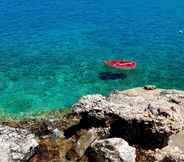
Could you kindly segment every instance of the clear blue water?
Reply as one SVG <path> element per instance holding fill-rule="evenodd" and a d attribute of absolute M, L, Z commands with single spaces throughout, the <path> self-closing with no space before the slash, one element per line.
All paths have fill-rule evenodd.
<path fill-rule="evenodd" d="M 148 84 L 154 84 L 162 88 L 169 88 L 184 89 L 184 34 L 182 30 L 184 31 L 184 1 L 180 0 L 176 1 L 170 0 L 129 0 L 125 1 L 121 0 L 55 0 L 51 1 L 47 0 L 0 0 L 0 112 L 13 113 L 18 114 L 69 107 L 82 96 L 88 94 L 100 93 L 106 95 L 115 89 L 121 90 L 143 85 Z M 120 71 L 108 68 L 103 65 L 103 61 L 107 59 L 125 59 L 137 61 L 137 66 L 136 70 L 130 71 Z"/>

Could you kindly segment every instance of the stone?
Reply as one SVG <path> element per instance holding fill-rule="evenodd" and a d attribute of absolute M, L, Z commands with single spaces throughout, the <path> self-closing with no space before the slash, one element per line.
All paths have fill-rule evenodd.
<path fill-rule="evenodd" d="M 86 160 L 85 153 L 88 148 L 91 144 L 93 142 L 97 139 L 98 139 L 97 133 L 98 131 L 98 129 L 93 128 L 89 130 L 82 130 L 78 132 L 79 133 L 67 139 L 63 137 L 53 138 L 49 137 L 47 138 L 43 138 L 39 140 L 39 148 L 38 153 L 28 162 L 49 162 L 53 160 L 57 161 L 66 162 L 73 162 L 80 161 L 82 162 Z"/>
<path fill-rule="evenodd" d="M 177 134 L 170 137 L 169 144 L 169 145 L 173 147 L 177 147 L 184 152 L 184 132 L 181 132 Z"/>
<path fill-rule="evenodd" d="M 25 161 L 27 160 L 34 155 L 37 148 L 38 144 L 36 140 L 34 135 L 28 132 L 27 130 L 23 129 L 14 128 L 0 125 L 0 161 L 5 162 L 10 162 Z"/>
<path fill-rule="evenodd" d="M 91 159 L 91 161 L 102 162 L 135 162 L 136 156 L 136 149 L 133 147 L 129 146 L 129 145 L 125 140 L 118 138 L 108 138 L 110 139 L 99 140 L 95 141 L 92 145 L 91 147 L 91 151 L 89 152 L 89 156 Z"/>
<path fill-rule="evenodd" d="M 39 148 L 37 154 L 36 154 L 28 161 L 31 162 L 49 162 L 53 161 L 62 162 L 71 162 L 66 159 L 66 154 L 71 150 L 74 145 L 75 140 L 74 142 L 72 139 L 56 138 L 43 138 L 39 140 Z"/>
<path fill-rule="evenodd" d="M 35 154 L 28 162 L 48 162 L 53 161 L 70 162 L 74 162 L 78 161 L 83 162 L 115 162 L 128 161 L 145 162 L 169 162 L 174 161 L 178 162 L 183 161 L 183 138 L 184 122 L 184 91 L 147 88 L 142 87 L 123 91 L 116 91 L 106 97 L 98 94 L 85 96 L 80 99 L 77 103 L 73 105 L 72 111 L 60 120 L 54 121 L 41 120 L 41 124 L 36 124 L 36 126 L 33 130 L 39 138 L 39 146 L 37 152 L 35 153 L 34 149 L 26 155 L 22 155 L 21 150 L 23 148 L 13 144 L 9 147 L 11 151 L 11 158 L 16 159 L 27 159 L 30 155 Z M 4 154 L 5 149 L 0 153 Z M 21 136 L 22 132 L 17 134 Z M 2 155 L 0 158 L 4 158 Z"/>
<path fill-rule="evenodd" d="M 176 104 L 180 104 L 181 102 L 181 101 L 175 98 L 170 98 L 169 101 L 175 103 Z"/>
<path fill-rule="evenodd" d="M 149 150 L 139 150 L 139 153 L 137 150 L 138 157 L 137 155 L 136 162 L 184 162 L 184 154 L 178 147 L 168 146 L 167 146 L 161 149 Z"/>
<path fill-rule="evenodd" d="M 63 137 L 64 139 L 64 133 L 57 128 L 55 128 L 52 132 L 52 137 L 55 138 L 62 138 Z"/>
<path fill-rule="evenodd" d="M 147 85 L 143 87 L 145 88 L 143 89 L 148 90 L 153 90 L 157 88 L 155 85 Z"/>
<path fill-rule="evenodd" d="M 93 128 L 89 130 L 88 131 L 84 130 L 80 132 L 80 136 L 79 138 L 74 145 L 72 149 L 68 152 L 68 156 L 66 157 L 68 157 L 70 161 L 74 161 L 74 162 L 81 159 L 85 153 L 88 147 L 97 139 L 98 139 L 97 130 L 94 128 Z"/>
<path fill-rule="evenodd" d="M 73 105 L 73 114 L 77 114 L 86 124 L 90 129 L 90 125 L 96 123 L 95 127 L 110 127 L 111 137 L 118 137 L 123 138 L 131 144 L 138 144 L 147 149 L 162 148 L 168 144 L 168 140 L 170 136 L 179 132 L 183 129 L 184 125 L 184 91 L 170 90 L 157 89 L 150 91 L 144 89 L 146 88 L 135 88 L 130 90 L 122 91 L 118 91 L 114 93 L 107 97 L 100 95 L 90 95 L 82 97 L 79 102 Z M 181 103 L 179 105 L 175 102 L 170 102 L 171 96 Z"/>
<path fill-rule="evenodd" d="M 155 156 L 157 161 L 164 162 L 184 162 L 184 154 L 178 147 L 174 147 L 168 146 L 160 150 L 156 151 L 156 152 Z"/>

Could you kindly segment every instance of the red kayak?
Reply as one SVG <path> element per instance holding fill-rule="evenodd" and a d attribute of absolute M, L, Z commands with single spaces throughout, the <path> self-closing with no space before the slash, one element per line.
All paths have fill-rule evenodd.
<path fill-rule="evenodd" d="M 107 60 L 109 61 L 104 61 L 105 64 L 109 66 L 114 68 L 127 69 L 135 69 L 136 65 L 136 63 L 132 61 L 120 60 Z"/>

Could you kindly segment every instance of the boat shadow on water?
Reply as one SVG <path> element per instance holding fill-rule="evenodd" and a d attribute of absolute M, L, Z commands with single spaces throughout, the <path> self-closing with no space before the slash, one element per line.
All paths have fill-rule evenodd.
<path fill-rule="evenodd" d="M 98 75 L 98 77 L 102 80 L 115 80 L 122 79 L 123 81 L 123 79 L 127 78 L 127 74 L 123 73 L 119 73 L 107 72 L 100 72 Z"/>

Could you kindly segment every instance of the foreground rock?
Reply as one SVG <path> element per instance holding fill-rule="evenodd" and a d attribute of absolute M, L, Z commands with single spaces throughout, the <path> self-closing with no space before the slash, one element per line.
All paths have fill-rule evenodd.
<path fill-rule="evenodd" d="M 119 137 L 124 139 L 132 145 L 137 144 L 146 149 L 150 149 L 161 148 L 167 145 L 170 136 L 179 132 L 183 129 L 184 123 L 184 92 L 180 91 L 172 90 L 166 90 L 151 88 L 138 88 L 134 89 L 120 92 L 117 91 L 113 93 L 108 97 L 106 97 L 99 95 L 94 95 L 82 97 L 80 101 L 73 106 L 73 112 L 81 116 L 81 124 L 85 127 L 96 126 L 94 127 L 103 126 L 110 126 L 110 137 Z"/>
<path fill-rule="evenodd" d="M 48 138 L 40 139 L 39 144 L 39 150 L 37 154 L 29 161 L 31 162 L 49 162 L 53 160 L 64 162 L 74 162 L 78 161 L 83 162 L 86 160 L 85 153 L 88 148 L 89 147 L 90 147 L 93 142 L 99 138 L 98 134 L 101 130 L 93 128 L 89 129 L 91 130 L 82 130 L 78 132 L 73 136 L 67 139 L 63 137 L 58 137 L 58 138 L 51 136 Z"/>
<path fill-rule="evenodd" d="M 93 143 L 90 150 L 88 154 L 89 154 L 90 160 L 96 162 L 135 162 L 136 155 L 136 151 L 134 147 L 129 146 L 127 142 L 124 140 L 120 138 L 109 138 L 111 139 L 106 139 L 97 141 Z"/>
<path fill-rule="evenodd" d="M 17 129 L 6 126 L 0 126 L 0 162 L 13 162 L 26 161 L 35 154 L 36 146 L 37 148 L 38 144 L 35 139 L 35 137 L 34 135 L 29 133 L 27 130 L 21 129 Z"/>
<path fill-rule="evenodd" d="M 181 150 L 177 147 L 168 146 L 161 149 L 157 149 L 153 151 L 154 150 L 139 150 L 140 152 L 137 151 L 137 155 L 138 155 L 136 159 L 136 162 L 184 162 L 184 154 L 182 150 Z"/>
<path fill-rule="evenodd" d="M 30 151 L 30 147 L 34 148 L 38 145 L 35 141 L 34 136 L 24 129 L 18 129 L 7 127 L 2 127 L 0 137 L 1 141 L 0 148 L 2 148 L 0 154 L 0 161 L 6 162 L 7 158 L 10 162 L 17 161 L 42 162 L 49 162 L 53 161 L 64 162 L 101 162 L 105 161 L 116 162 L 123 161 L 130 162 L 170 162 L 172 161 L 179 162 L 183 161 L 183 147 L 184 141 L 182 142 L 184 136 L 182 132 L 184 125 L 184 91 L 158 89 L 153 85 L 142 88 L 137 88 L 125 91 L 116 91 L 107 97 L 100 95 L 91 95 L 83 97 L 73 107 L 71 112 L 58 120 L 54 118 L 36 121 L 35 125 L 31 120 L 31 126 L 25 126 L 37 136 L 39 145 L 37 152 Z M 35 153 L 35 155 L 30 159 L 28 158 Z M 32 143 L 32 138 L 34 142 Z"/>
<path fill-rule="evenodd" d="M 72 149 L 67 153 L 68 157 L 69 160 L 74 162 L 80 160 L 84 155 L 88 147 L 90 147 L 91 144 L 97 139 L 98 139 L 97 130 L 94 128 L 91 129 L 87 131 L 84 131 L 80 132 L 80 136 L 76 142 L 75 143 Z"/>

